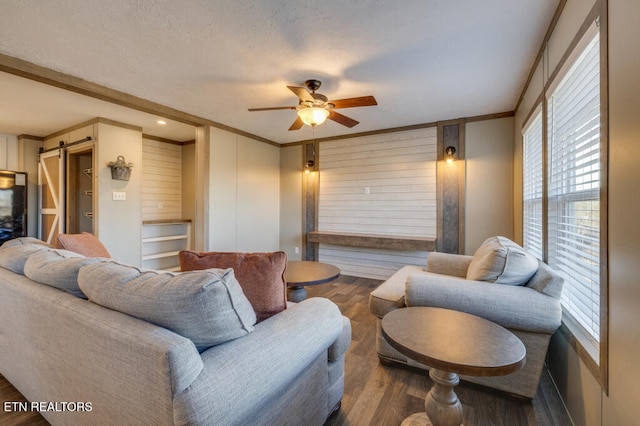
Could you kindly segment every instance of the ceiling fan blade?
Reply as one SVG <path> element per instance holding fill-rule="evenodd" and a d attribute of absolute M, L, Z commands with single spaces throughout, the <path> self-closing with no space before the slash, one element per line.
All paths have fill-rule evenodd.
<path fill-rule="evenodd" d="M 330 109 L 328 118 L 338 123 L 350 128 L 355 126 L 355 125 L 359 124 L 359 122 L 351 118 L 341 114 Z"/>
<path fill-rule="evenodd" d="M 315 100 L 313 96 L 308 92 L 306 88 L 293 86 L 287 86 L 297 97 L 303 101 L 305 101 L 314 102 Z"/>
<path fill-rule="evenodd" d="M 377 105 L 377 102 L 373 96 L 364 96 L 362 97 L 349 98 L 343 99 L 330 101 L 331 104 L 335 105 L 334 108 L 346 108 L 355 107 L 372 106 Z"/>
<path fill-rule="evenodd" d="M 288 130 L 290 131 L 295 130 L 299 130 L 304 124 L 301 118 L 299 117 L 297 117 L 297 118 Z"/>
<path fill-rule="evenodd" d="M 293 106 L 287 107 L 275 107 L 255 108 L 249 108 L 248 111 L 258 111 L 277 110 L 294 110 L 297 108 Z"/>

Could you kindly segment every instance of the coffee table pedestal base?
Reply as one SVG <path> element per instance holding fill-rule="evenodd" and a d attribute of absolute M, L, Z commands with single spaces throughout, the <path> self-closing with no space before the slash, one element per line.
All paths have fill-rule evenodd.
<path fill-rule="evenodd" d="M 454 391 L 454 387 L 459 383 L 459 378 L 457 374 L 431 368 L 429 374 L 434 383 L 432 388 L 427 395 L 425 399 L 425 412 L 413 414 L 403 421 L 402 426 L 432 425 L 435 426 L 458 426 L 462 424 L 463 414 L 463 408 Z"/>
<path fill-rule="evenodd" d="M 293 302 L 297 303 L 301 302 L 306 299 L 307 295 L 307 292 L 304 286 L 297 286 L 295 287 L 289 287 L 287 290 L 287 300 Z"/>

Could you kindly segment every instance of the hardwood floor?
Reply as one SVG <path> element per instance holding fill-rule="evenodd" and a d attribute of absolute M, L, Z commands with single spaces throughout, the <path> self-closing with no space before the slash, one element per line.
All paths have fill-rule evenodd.
<path fill-rule="evenodd" d="M 327 297 L 339 306 L 343 314 L 351 319 L 353 338 L 346 358 L 345 391 L 340 410 L 327 420 L 325 426 L 351 426 L 368 425 L 393 426 L 400 425 L 403 419 L 413 413 L 424 410 L 424 398 L 431 385 L 431 381 L 425 373 L 415 369 L 382 365 L 378 360 L 375 348 L 376 328 L 375 318 L 368 310 L 368 294 L 382 282 L 379 281 L 345 276 L 341 276 L 337 281 L 329 284 L 307 287 L 308 297 Z M 511 398 L 502 393 L 468 383 L 462 382 L 455 388 L 464 409 L 464 426 L 504 425 L 509 426 L 565 426 L 571 423 L 549 378 L 544 372 L 538 393 L 532 401 L 524 401 Z M 46 421 L 36 412 L 18 412 L 8 413 L 0 409 L 0 426 L 32 425 L 47 425 Z M 0 402 L 11 401 L 26 401 L 23 396 L 0 375 Z"/>
<path fill-rule="evenodd" d="M 21 411 L 5 410 L 5 403 L 10 402 L 25 403 L 27 401 L 14 386 L 10 383 L 0 374 L 0 425 L 5 426 L 33 426 L 48 425 L 49 423 L 36 411 Z"/>
<path fill-rule="evenodd" d="M 352 329 L 352 343 L 346 357 L 345 392 L 340 410 L 327 421 L 325 426 L 398 425 L 409 415 L 424 410 L 424 399 L 433 382 L 426 373 L 419 370 L 395 365 L 387 366 L 380 363 L 375 349 L 376 319 L 368 310 L 369 293 L 379 285 L 382 281 L 343 276 L 335 282 L 311 287 L 307 287 L 308 297 L 327 297 L 339 306 L 343 314 L 351 319 Z M 531 402 L 513 398 L 503 393 L 474 384 L 462 382 L 454 389 L 464 407 L 464 426 L 506 425 L 511 426 L 563 426 L 572 424 L 550 379 L 545 371 L 536 397 Z"/>

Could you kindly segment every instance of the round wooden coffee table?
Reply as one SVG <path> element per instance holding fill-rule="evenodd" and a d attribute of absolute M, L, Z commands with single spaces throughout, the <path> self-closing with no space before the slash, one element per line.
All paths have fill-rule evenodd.
<path fill-rule="evenodd" d="M 420 307 L 409 307 L 391 311 L 382 318 L 382 333 L 391 346 L 406 356 L 431 368 L 429 374 L 435 383 L 425 398 L 425 412 L 413 414 L 402 423 L 403 426 L 432 424 L 436 426 L 461 424 L 463 416 L 462 406 L 453 389 L 459 382 L 458 374 L 474 376 L 497 376 L 510 374 L 520 369 L 525 363 L 526 350 L 522 342 L 510 331 L 492 322 L 474 315 L 440 308 Z"/>
<path fill-rule="evenodd" d="M 288 289 L 288 300 L 295 302 L 299 302 L 306 299 L 306 291 L 305 286 L 321 284 L 330 282 L 338 278 L 340 274 L 340 270 L 336 266 L 325 263 L 310 261 L 288 261 L 285 273 L 285 277 Z"/>

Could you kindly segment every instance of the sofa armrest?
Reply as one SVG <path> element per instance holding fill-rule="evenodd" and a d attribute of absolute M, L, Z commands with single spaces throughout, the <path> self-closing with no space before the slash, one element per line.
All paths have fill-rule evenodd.
<path fill-rule="evenodd" d="M 398 270 L 382 284 L 371 292 L 369 298 L 369 310 L 376 317 L 381 318 L 390 311 L 404 307 L 405 285 L 409 276 L 416 273 L 424 273 L 424 269 L 418 266 L 412 265 L 407 265 Z"/>
<path fill-rule="evenodd" d="M 347 339 L 343 335 L 346 331 L 350 337 L 350 325 L 346 327 L 345 322 L 337 306 L 326 298 L 311 298 L 290 306 L 285 310 L 256 325 L 254 331 L 248 335 L 209 349 L 202 353 L 204 368 L 194 383 L 174 400 L 175 424 L 198 424 L 200 420 L 215 418 L 219 424 L 234 424 L 241 420 L 233 416 L 247 411 L 247 407 L 257 406 L 272 392 L 284 393 L 287 385 L 310 366 L 323 352 L 325 357 L 342 355 L 348 347 Z"/>
<path fill-rule="evenodd" d="M 458 277 L 462 278 L 466 277 L 468 268 L 474 256 L 472 256 L 435 252 L 431 252 L 427 258 L 427 271 L 433 273 Z"/>
<path fill-rule="evenodd" d="M 329 361 L 336 361 L 345 354 L 349 347 L 351 343 L 352 336 L 351 329 L 351 324 L 349 318 L 343 316 L 343 324 L 341 333 L 328 350 L 328 357 Z"/>
<path fill-rule="evenodd" d="M 466 312 L 479 316 L 494 322 L 506 328 L 525 331 L 551 334 L 560 326 L 562 312 L 559 300 L 527 287 L 506 285 L 475 281 L 429 273 L 411 275 L 406 283 L 405 302 L 407 306 L 421 306 L 438 307 Z"/>

